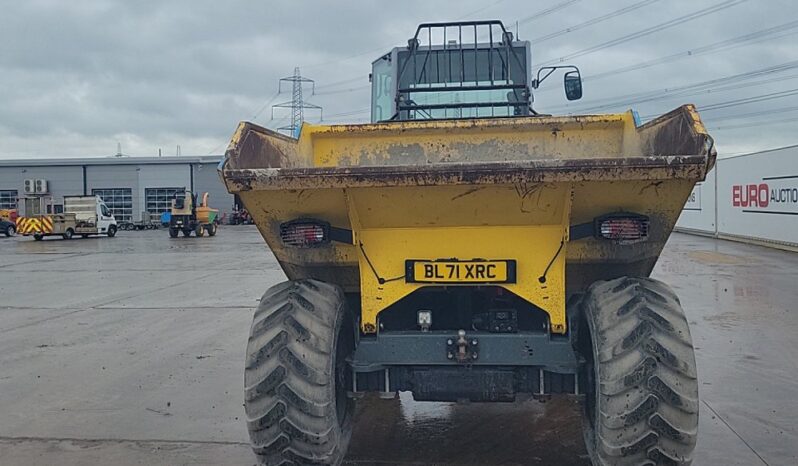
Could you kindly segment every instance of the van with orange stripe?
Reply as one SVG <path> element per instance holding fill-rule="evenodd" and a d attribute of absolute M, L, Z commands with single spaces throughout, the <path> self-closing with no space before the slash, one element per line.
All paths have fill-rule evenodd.
<path fill-rule="evenodd" d="M 48 196 L 34 196 L 20 199 L 20 203 L 24 208 L 23 213 L 16 221 L 16 231 L 23 236 L 32 236 L 36 241 L 41 240 L 46 236 L 60 236 L 65 239 L 71 239 L 76 235 L 80 235 L 85 238 L 91 235 L 106 235 L 110 237 L 114 237 L 118 229 L 117 223 L 109 208 L 99 196 L 64 196 L 63 213 L 55 213 L 53 198 Z"/>

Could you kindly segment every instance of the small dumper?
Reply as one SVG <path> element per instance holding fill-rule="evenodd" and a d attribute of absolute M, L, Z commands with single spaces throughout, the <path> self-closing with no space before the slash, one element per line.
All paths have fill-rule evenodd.
<path fill-rule="evenodd" d="M 201 204 L 197 205 L 197 195 L 189 191 L 181 193 L 176 193 L 171 205 L 171 214 L 169 222 L 169 234 L 171 238 L 176 238 L 181 231 L 185 237 L 190 237 L 193 231 L 198 237 L 204 236 L 206 232 L 210 236 L 215 236 L 217 232 L 217 222 L 218 210 L 208 207 L 208 199 L 209 195 L 207 192 L 203 194 Z"/>
<path fill-rule="evenodd" d="M 594 465 L 690 465 L 698 426 L 698 385 L 694 352 L 687 319 L 674 290 L 649 276 L 695 183 L 704 179 L 717 157 L 712 141 L 692 104 L 683 106 L 641 125 L 633 113 L 557 116 L 539 114 L 532 109 L 532 91 L 553 72 L 565 67 L 564 92 L 569 101 L 582 97 L 580 71 L 571 66 L 544 67 L 530 74 L 530 44 L 516 39 L 497 21 L 422 24 L 408 43 L 376 59 L 372 71 L 372 123 L 330 126 L 303 124 L 297 140 L 244 121 L 234 134 L 220 170 L 229 192 L 239 195 L 289 280 L 267 290 L 253 316 L 244 370 L 245 410 L 253 450 L 262 464 L 341 464 L 351 436 L 355 401 L 363 392 L 409 392 L 419 401 L 509 402 L 521 398 L 577 397 L 583 405 L 584 442 Z"/>

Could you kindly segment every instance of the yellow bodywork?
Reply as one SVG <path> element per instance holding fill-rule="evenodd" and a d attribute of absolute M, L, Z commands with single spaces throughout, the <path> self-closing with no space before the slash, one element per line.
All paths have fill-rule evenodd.
<path fill-rule="evenodd" d="M 692 106 L 685 106 L 637 128 L 631 113 L 612 115 L 428 121 L 328 126 L 304 125 L 298 140 L 243 122 L 232 138 L 221 173 L 229 191 L 239 195 L 289 278 L 315 278 L 337 284 L 361 297 L 361 330 L 369 334 L 377 331 L 379 313 L 420 288 L 437 285 L 407 281 L 405 269 L 406 260 L 516 260 L 517 281 L 499 285 L 548 313 L 552 333 L 566 332 L 566 295 L 583 289 L 594 281 L 623 275 L 648 276 L 695 182 L 702 180 L 715 161 L 711 141 Z M 652 230 L 647 242 L 623 245 L 592 237 L 570 241 L 570 226 L 591 222 L 598 216 L 618 212 L 632 212 L 649 216 Z M 351 242 L 333 242 L 323 247 L 303 248 L 286 247 L 279 238 L 280 223 L 303 218 L 317 219 L 353 233 Z"/>
<path fill-rule="evenodd" d="M 16 210 L 12 209 L 0 209 L 0 220 L 13 221 L 12 217 L 15 217 L 16 213 Z"/>

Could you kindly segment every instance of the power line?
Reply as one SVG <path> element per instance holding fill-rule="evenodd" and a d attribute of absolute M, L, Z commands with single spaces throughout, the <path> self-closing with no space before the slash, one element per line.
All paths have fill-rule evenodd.
<path fill-rule="evenodd" d="M 726 50 L 744 45 L 770 40 L 797 33 L 798 20 L 756 31 L 691 49 L 684 50 L 680 52 L 594 74 L 583 76 L 583 82 L 593 81 L 620 74 L 647 68 L 689 57 Z M 322 95 L 352 92 L 370 88 L 369 84 L 345 89 L 318 93 Z M 536 94 L 541 94 L 557 90 L 554 88 L 537 89 Z M 363 79 L 358 77 L 339 82 L 343 84 Z M 318 87 L 332 87 L 335 83 Z M 540 41 L 540 37 L 532 41 Z M 658 1 L 656 0 L 644 0 L 648 1 Z M 569 29 L 574 30 L 576 26 Z M 632 6 L 641 4 L 641 2 Z"/>
<path fill-rule="evenodd" d="M 641 30 L 591 47 L 586 48 L 558 58 L 541 63 L 541 65 L 550 65 L 586 55 L 655 33 L 702 17 L 707 15 L 721 11 L 740 4 L 748 0 L 726 0 L 715 5 L 697 11 Z"/>
<path fill-rule="evenodd" d="M 643 0 L 641 1 L 614 11 L 561 30 L 532 39 L 531 42 L 535 44 L 579 30 L 599 23 L 618 16 L 638 9 L 661 0 Z"/>
<path fill-rule="evenodd" d="M 707 111 L 721 109 L 741 105 L 772 100 L 791 96 L 798 95 L 798 88 L 788 90 L 770 93 L 749 97 L 708 105 L 702 108 L 701 111 Z"/>
<path fill-rule="evenodd" d="M 614 76 L 618 74 L 642 69 L 687 57 L 690 57 L 710 52 L 716 52 L 749 43 L 753 43 L 777 38 L 786 35 L 795 33 L 795 28 L 798 27 L 798 21 L 793 21 L 781 25 L 768 28 L 721 41 L 669 55 L 618 68 L 584 77 L 582 81 L 597 80 L 609 76 Z M 785 32 L 785 34 L 776 35 L 781 32 Z"/>
<path fill-rule="evenodd" d="M 723 126 L 708 127 L 714 131 L 720 131 L 734 129 L 746 128 L 762 126 L 767 125 L 774 125 L 791 122 L 798 121 L 798 116 L 793 118 L 781 119 L 775 119 L 756 122 L 744 124 L 739 124 Z"/>
<path fill-rule="evenodd" d="M 697 55 L 729 49 L 750 43 L 755 43 L 767 40 L 771 40 L 798 32 L 798 21 L 793 21 L 784 24 L 727 39 L 692 49 L 685 50 L 677 53 L 594 74 L 583 76 L 584 82 L 597 80 L 624 73 L 638 70 Z M 366 85 L 317 93 L 317 95 L 324 95 L 353 92 L 367 89 L 371 86 Z M 321 86 L 317 88 L 326 88 L 361 80 L 362 76 Z M 557 88 L 550 87 L 537 90 L 535 94 L 541 94 L 555 90 Z M 644 1 L 630 6 L 642 5 Z M 659 0 L 645 0 L 645 2 L 651 2 Z"/>
<path fill-rule="evenodd" d="M 738 113 L 709 118 L 709 120 L 713 122 L 728 120 L 733 120 L 753 117 L 767 115 L 772 115 L 782 113 L 786 113 L 798 111 L 798 106 L 791 106 L 770 110 L 766 110 L 744 113 Z M 706 111 L 702 110 L 702 114 Z"/>
<path fill-rule="evenodd" d="M 784 91 L 770 93 L 739 99 L 730 100 L 709 105 L 698 108 L 701 114 L 715 110 L 728 108 L 743 105 L 793 96 L 798 94 L 798 88 Z M 746 114 L 737 114 L 718 118 L 718 120 L 727 119 L 734 119 L 741 118 L 746 115 L 750 116 L 754 116 L 778 113 L 798 110 L 798 106 L 786 107 L 778 111 L 765 111 L 753 112 Z M 649 119 L 647 115 L 644 119 Z"/>
<path fill-rule="evenodd" d="M 495 6 L 501 3 L 506 0 L 497 0 L 495 2 L 483 7 L 466 14 L 456 19 L 459 21 L 482 12 Z"/>
<path fill-rule="evenodd" d="M 385 46 L 368 50 L 348 56 L 314 64 L 303 65 L 303 68 L 315 68 L 332 64 L 338 64 L 344 61 L 382 51 L 390 50 L 395 47 L 395 43 L 393 43 Z M 486 7 L 484 6 L 471 12 L 465 14 L 461 17 L 467 17 L 483 11 L 492 6 L 494 6 L 504 0 L 500 0 Z M 580 0 L 569 0 L 569 4 Z"/>
<path fill-rule="evenodd" d="M 370 88 L 370 85 L 362 85 L 364 86 L 359 86 L 351 88 L 340 89 L 323 92 L 316 93 L 317 96 L 330 95 L 345 93 L 368 89 Z"/>
<path fill-rule="evenodd" d="M 331 87 L 336 87 L 342 85 L 351 83 L 362 80 L 364 76 L 358 76 L 351 78 L 333 82 L 318 86 L 317 85 L 317 89 L 325 89 Z"/>
<path fill-rule="evenodd" d="M 666 99 L 671 97 L 688 95 L 687 92 L 692 92 L 706 88 L 734 81 L 747 80 L 766 75 L 798 68 L 798 60 L 746 72 L 686 85 L 652 91 L 648 91 L 624 96 L 616 96 L 603 99 L 598 99 L 592 102 L 599 105 L 580 107 L 580 111 L 587 112 L 602 110 L 615 107 Z M 734 85 L 744 87 L 743 83 Z M 568 107 L 559 107 L 563 110 Z M 724 90 L 730 90 L 728 86 Z M 775 78 L 776 81 L 782 78 Z"/>
<path fill-rule="evenodd" d="M 257 119 L 260 115 L 268 106 L 270 104 L 279 96 L 279 91 L 278 91 L 268 99 L 267 100 L 257 111 L 255 111 L 251 119 L 253 121 Z"/>
<path fill-rule="evenodd" d="M 682 93 L 664 96 L 663 99 L 666 99 L 676 97 L 683 97 L 702 94 L 702 93 L 711 94 L 719 93 L 731 90 L 735 90 L 747 87 L 751 87 L 770 83 L 780 81 L 798 78 L 798 74 L 794 74 L 788 76 L 773 78 L 747 83 L 734 84 L 711 89 L 700 90 L 692 93 Z M 659 116 L 659 114 L 652 114 L 641 116 L 641 119 L 645 120 Z M 713 110 L 711 109 L 702 108 L 702 113 Z"/>
<path fill-rule="evenodd" d="M 535 13 L 529 16 L 516 21 L 517 25 L 525 24 L 539 19 L 561 10 L 571 5 L 580 1 L 581 0 L 567 0 L 565 1 L 547 8 Z"/>

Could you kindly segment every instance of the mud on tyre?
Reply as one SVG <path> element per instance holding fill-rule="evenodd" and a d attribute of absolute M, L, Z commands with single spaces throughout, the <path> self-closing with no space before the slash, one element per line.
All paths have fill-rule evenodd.
<path fill-rule="evenodd" d="M 252 448 L 262 465 L 298 465 L 303 464 L 340 465 L 350 440 L 354 402 L 346 395 L 350 373 L 345 359 L 354 350 L 355 326 L 346 306 L 343 292 L 336 286 L 313 280 L 286 281 L 269 289 L 264 295 L 254 316 L 247 348 L 245 372 L 245 409 Z"/>
<path fill-rule="evenodd" d="M 695 357 L 688 325 L 679 301 L 670 287 L 656 280 L 644 278 L 622 278 L 594 283 L 583 298 L 581 307 L 583 312 L 579 341 L 580 350 L 587 362 L 583 373 L 587 381 L 584 423 L 585 444 L 595 466 L 622 465 L 690 465 L 696 441 L 698 421 L 698 390 Z"/>

